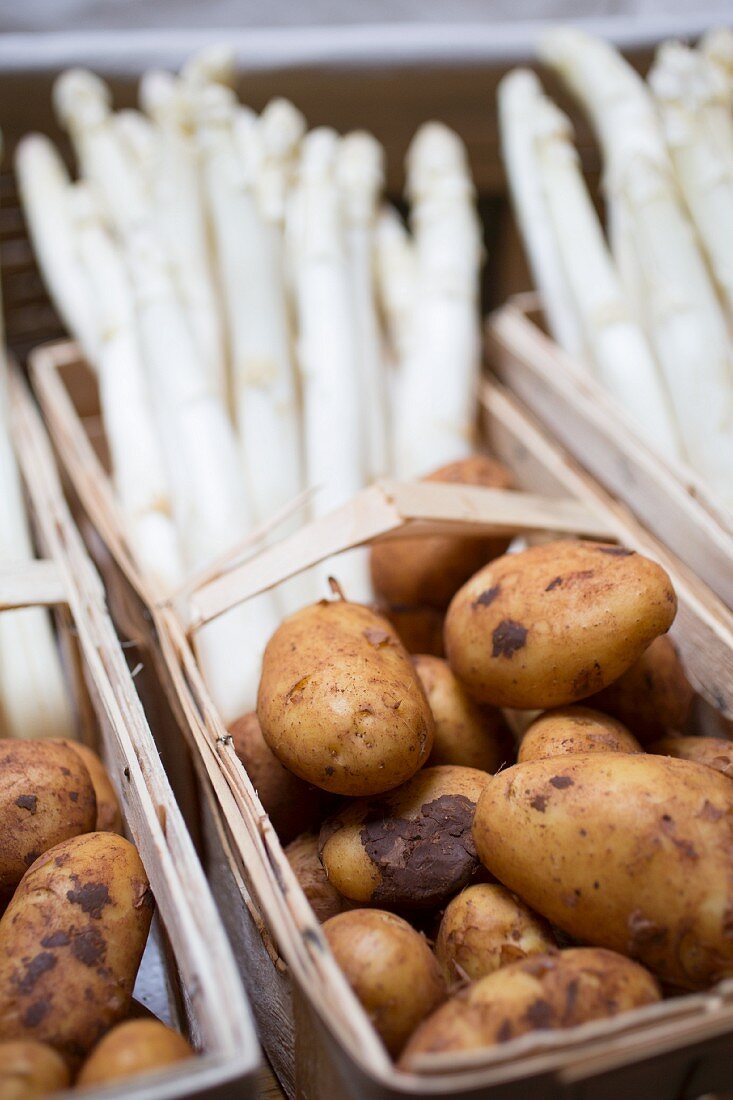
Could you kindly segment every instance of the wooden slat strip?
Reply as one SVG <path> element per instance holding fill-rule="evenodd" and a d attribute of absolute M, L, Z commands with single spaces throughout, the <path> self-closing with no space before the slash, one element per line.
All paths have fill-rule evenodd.
<path fill-rule="evenodd" d="M 0 566 L 0 611 L 31 606 L 44 606 L 49 607 L 61 605 L 67 602 L 65 583 L 56 563 L 48 560 L 37 560 L 11 565 Z"/>

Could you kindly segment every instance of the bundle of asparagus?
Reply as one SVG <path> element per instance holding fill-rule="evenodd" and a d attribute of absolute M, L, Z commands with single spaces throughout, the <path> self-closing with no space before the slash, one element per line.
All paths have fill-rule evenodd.
<path fill-rule="evenodd" d="M 79 179 L 73 183 L 49 139 L 37 134 L 24 138 L 15 157 L 22 198 L 43 277 L 64 321 L 97 374 L 116 490 L 132 551 L 158 591 L 173 593 L 190 575 L 210 566 L 279 519 L 279 531 L 341 504 L 369 480 L 386 475 L 417 476 L 471 453 L 479 350 L 480 232 L 465 152 L 457 136 L 436 122 L 420 129 L 407 156 L 410 231 L 383 197 L 383 149 L 367 132 L 340 135 L 325 126 L 310 131 L 294 105 L 277 98 L 258 115 L 237 100 L 226 51 L 200 53 L 177 74 L 150 72 L 140 82 L 140 109 L 114 112 L 106 84 L 87 71 L 67 71 L 56 82 L 53 104 L 75 147 Z M 199 657 L 215 701 L 228 724 L 254 706 L 262 650 L 279 617 L 326 593 L 327 565 L 227 615 L 198 633 Z M 366 557 L 359 551 L 339 558 L 337 576 L 351 600 L 372 597 Z"/>
<path fill-rule="evenodd" d="M 635 419 L 641 432 L 666 456 L 686 460 L 727 506 L 733 505 L 733 224 L 733 33 L 713 31 L 694 50 L 677 43 L 662 43 L 647 81 L 643 80 L 611 46 L 574 28 L 555 28 L 540 41 L 540 59 L 559 75 L 589 115 L 603 155 L 608 237 L 604 233 L 581 171 L 569 121 L 545 95 L 535 74 L 517 69 L 503 80 L 499 93 L 503 154 L 520 231 L 551 330 L 558 343 L 594 372 Z"/>

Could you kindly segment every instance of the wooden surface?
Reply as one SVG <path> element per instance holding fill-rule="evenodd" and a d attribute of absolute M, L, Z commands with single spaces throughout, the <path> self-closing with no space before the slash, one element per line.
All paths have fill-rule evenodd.
<path fill-rule="evenodd" d="M 284 1100 L 286 1094 L 281 1088 L 263 1052 L 263 1064 L 257 1075 L 257 1087 L 262 1100 Z"/>

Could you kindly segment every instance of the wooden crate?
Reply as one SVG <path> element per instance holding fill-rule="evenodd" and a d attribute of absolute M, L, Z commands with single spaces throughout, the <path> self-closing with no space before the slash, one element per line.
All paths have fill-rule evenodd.
<path fill-rule="evenodd" d="M 595 377 L 555 344 L 542 328 L 539 299 L 532 294 L 519 295 L 491 315 L 487 327 L 487 352 L 492 368 L 582 464 L 613 494 L 625 501 L 642 522 L 696 572 L 729 607 L 733 607 L 733 512 L 720 505 L 690 468 L 663 458 L 645 443 L 632 420 Z"/>
<path fill-rule="evenodd" d="M 210 825 L 210 868 L 222 912 L 250 990 L 264 1045 L 289 1095 L 307 1098 L 354 1095 L 377 1098 L 415 1096 L 495 1097 L 608 1097 L 620 1084 L 631 1097 L 660 1096 L 660 1100 L 722 1088 L 728 1081 L 733 1018 L 730 983 L 704 995 L 692 995 L 568 1032 L 531 1035 L 498 1050 L 432 1059 L 430 1076 L 395 1071 L 337 967 L 204 685 L 190 645 L 190 632 L 228 607 L 286 578 L 289 574 L 354 545 L 418 532 L 557 529 L 616 539 L 661 561 L 673 579 L 681 606 L 674 633 L 695 686 L 727 717 L 733 716 L 733 618 L 718 598 L 567 456 L 505 391 L 488 383 L 481 394 L 488 445 L 513 468 L 522 488 L 542 497 L 449 486 L 381 484 L 364 491 L 353 502 L 262 553 L 214 575 L 173 604 L 150 589 L 131 558 L 103 462 L 94 378 L 69 342 L 38 349 L 30 358 L 34 385 L 78 504 L 107 547 L 110 582 L 130 626 L 148 625 L 148 644 L 156 654 L 162 687 L 178 712 L 183 734 L 199 756 L 202 773 L 215 793 L 218 811 Z"/>
<path fill-rule="evenodd" d="M 226 936 L 197 856 L 166 777 L 106 605 L 104 589 L 71 518 L 42 421 L 25 384 L 15 371 L 10 380 L 11 429 L 41 560 L 0 570 L 0 612 L 15 607 L 37 605 L 54 609 L 82 739 L 101 753 L 120 800 L 126 833 L 139 849 L 156 901 L 156 916 L 135 992 L 190 1038 L 200 1056 L 137 1086 L 133 1079 L 103 1089 L 103 1096 L 160 1100 L 184 1096 L 215 1097 L 236 1089 L 241 1096 L 256 1096 L 255 1079 L 259 1062 L 259 1049 L 250 1012 Z M 86 1090 L 84 1095 L 95 1096 L 98 1090 Z"/>

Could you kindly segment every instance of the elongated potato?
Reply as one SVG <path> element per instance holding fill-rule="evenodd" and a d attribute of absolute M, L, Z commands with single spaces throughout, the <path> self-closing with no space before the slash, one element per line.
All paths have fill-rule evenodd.
<path fill-rule="evenodd" d="M 445 661 L 428 655 L 413 656 L 413 662 L 423 687 L 435 721 L 435 735 L 429 765 L 455 765 L 471 767 L 493 773 L 514 759 L 514 742 L 500 710 L 475 703 L 468 695 Z"/>
<path fill-rule="evenodd" d="M 729 779 L 700 764 L 644 754 L 607 753 L 536 760 L 514 766 L 490 779 L 478 803 L 473 829 L 478 853 L 487 868 L 530 906 L 573 937 L 635 957 L 661 978 L 678 987 L 703 990 L 721 978 L 733 975 L 733 938 L 730 919 L 733 912 L 733 785 Z"/>
<path fill-rule="evenodd" d="M 713 769 L 733 779 L 733 743 L 721 738 L 689 736 L 665 738 L 651 744 L 648 751 L 653 754 L 671 757 L 695 762 Z"/>
<path fill-rule="evenodd" d="M 643 745 L 663 737 L 668 730 L 682 730 L 688 718 L 694 695 L 694 691 L 686 677 L 683 666 L 669 637 L 662 635 L 654 640 L 646 650 L 624 674 L 588 701 L 590 705 L 612 715 L 625 724 Z"/>
<path fill-rule="evenodd" d="M 493 883 L 479 883 L 464 890 L 451 901 L 442 918 L 435 946 L 435 952 L 449 986 L 466 980 L 477 980 L 509 964 L 532 955 L 545 954 L 557 946 L 548 924 L 501 885 Z"/>
<path fill-rule="evenodd" d="M 122 818 L 118 799 L 108 773 L 100 757 L 89 747 L 79 742 L 69 740 L 54 742 L 67 746 L 79 756 L 89 772 L 96 796 L 97 814 L 94 831 L 107 831 L 119 833 L 122 829 Z"/>
<path fill-rule="evenodd" d="M 481 702 L 521 709 L 545 709 L 575 702 L 600 690 L 630 668 L 656 636 L 669 629 L 676 611 L 676 599 L 669 577 L 659 565 L 623 547 L 567 540 L 536 546 L 517 554 L 503 556 L 480 571 L 456 594 L 447 613 L 445 627 L 446 654 L 452 669 L 473 697 Z"/>
<path fill-rule="evenodd" d="M 373 546 L 371 552 L 371 572 L 374 590 L 390 605 L 428 606 L 444 610 L 459 587 L 478 569 L 490 560 L 505 552 L 510 540 L 506 538 L 471 538 L 452 536 L 432 536 L 430 537 L 393 540 Z M 500 462 L 483 455 L 475 455 L 440 468 L 423 480 L 502 489 L 512 488 L 512 475 Z"/>
<path fill-rule="evenodd" d="M 406 781 L 427 761 L 433 745 L 434 721 L 411 659 L 388 622 L 364 606 L 337 600 L 308 606 L 286 620 L 269 641 L 264 656 L 257 711 L 264 739 L 279 760 L 297 776 L 325 790 L 346 795 L 369 795 L 384 792 Z"/>
<path fill-rule="evenodd" d="M 107 1033 L 95 1047 L 81 1068 L 77 1081 L 79 1087 L 103 1085 L 145 1073 L 155 1072 L 193 1057 L 194 1053 L 190 1045 L 180 1034 L 156 1019 L 148 1020 L 129 1020 L 119 1024 Z"/>
<path fill-rule="evenodd" d="M 613 952 L 597 948 L 572 948 L 559 953 L 537 956 L 513 963 L 470 985 L 440 1008 L 419 1027 L 407 1045 L 400 1062 L 402 1069 L 417 1070 L 420 1054 L 456 1052 L 494 1046 L 535 1030 L 564 1029 L 594 1020 L 607 1018 L 660 1000 L 660 990 L 654 978 L 641 966 Z"/>
<path fill-rule="evenodd" d="M 126 1015 L 152 917 L 153 902 L 145 872 L 135 847 L 123 838 L 113 833 L 96 832 L 68 839 L 45 853 L 25 874 L 0 922 L 0 1039 L 35 1039 L 49 1044 L 72 1062 L 80 1060 L 107 1030 Z"/>
<path fill-rule="evenodd" d="M 323 922 L 336 915 L 344 909 L 346 902 L 328 879 L 318 854 L 319 844 L 318 837 L 314 834 L 304 834 L 290 843 L 284 852 L 318 920 Z"/>
<path fill-rule="evenodd" d="M 88 771 L 77 753 L 67 746 L 52 742 L 1 740 L 0 745 L 0 896 L 9 896 L 31 864 L 43 853 L 63 840 L 94 829 L 97 812 L 94 788 Z"/>
<path fill-rule="evenodd" d="M 403 786 L 380 797 L 354 801 L 325 823 L 320 833 L 320 855 L 329 880 L 342 895 L 353 901 L 398 909 L 429 908 L 443 903 L 471 881 L 480 868 L 470 830 L 478 797 L 491 778 L 488 774 L 471 768 L 443 766 L 426 768 Z"/>
<path fill-rule="evenodd" d="M 390 1054 L 397 1056 L 419 1023 L 446 998 L 446 987 L 437 961 L 423 936 L 401 918 L 391 913 L 373 909 L 356 909 L 331 918 L 324 925 L 324 932 L 338 964 L 342 970 Z"/>
<path fill-rule="evenodd" d="M 42 1043 L 26 1040 L 0 1042 L 0 1100 L 37 1100 L 49 1094 L 69 1087 L 71 1083 L 70 1072 L 62 1057 L 51 1047 Z"/>
<path fill-rule="evenodd" d="M 638 753 L 643 751 L 637 740 L 619 721 L 598 711 L 579 706 L 570 706 L 545 712 L 531 724 L 525 733 L 518 751 L 518 762 L 566 755 L 572 753 L 615 752 Z"/>
<path fill-rule="evenodd" d="M 411 607 L 403 605 L 394 605 L 389 607 L 379 609 L 379 613 L 383 615 L 393 626 L 406 650 L 411 654 L 426 654 L 438 657 L 444 657 L 443 629 L 444 614 L 432 607 Z"/>

